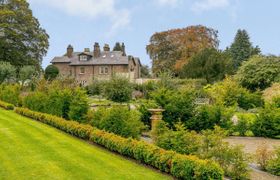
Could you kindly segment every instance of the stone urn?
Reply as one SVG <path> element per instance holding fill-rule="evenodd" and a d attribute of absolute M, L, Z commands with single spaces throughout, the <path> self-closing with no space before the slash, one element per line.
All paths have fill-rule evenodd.
<path fill-rule="evenodd" d="M 156 125 L 161 119 L 162 121 L 162 112 L 166 111 L 164 109 L 160 109 L 160 108 L 158 109 L 148 109 L 149 113 L 150 111 L 151 113 L 152 114 L 150 118 L 151 120 L 151 129 L 153 130 L 154 127 L 156 127 Z"/>

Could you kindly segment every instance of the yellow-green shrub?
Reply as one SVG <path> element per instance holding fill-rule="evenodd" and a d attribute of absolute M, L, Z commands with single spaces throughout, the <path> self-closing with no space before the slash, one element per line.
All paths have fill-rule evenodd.
<path fill-rule="evenodd" d="M 20 86 L 16 84 L 14 85 L 4 85 L 4 84 L 0 86 L 0 98 L 1 100 L 12 104 L 16 106 L 20 105 L 21 103 L 20 96 L 19 98 L 20 92 Z"/>
<path fill-rule="evenodd" d="M 0 102 L 0 107 L 1 107 L 7 110 L 13 110 L 14 109 L 14 105 L 12 105 L 12 104 L 1 101 Z"/>
<path fill-rule="evenodd" d="M 268 172 L 269 172 L 275 175 L 280 176 L 280 147 L 276 148 L 275 148 L 274 152 L 273 154 L 274 154 L 272 158 L 268 160 L 268 163 L 266 168 Z"/>

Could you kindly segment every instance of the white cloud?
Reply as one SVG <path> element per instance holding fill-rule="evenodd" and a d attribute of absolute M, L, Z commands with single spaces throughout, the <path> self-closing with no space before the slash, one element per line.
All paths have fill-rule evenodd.
<path fill-rule="evenodd" d="M 216 9 L 221 9 L 229 7 L 230 3 L 230 0 L 196 0 L 196 2 L 194 2 L 191 8 L 192 11 L 196 13 L 200 13 L 202 12 L 211 10 Z"/>
<path fill-rule="evenodd" d="M 117 9 L 116 6 L 116 0 L 29 0 L 29 2 L 33 3 L 42 4 L 59 9 L 61 11 L 70 15 L 93 19 L 100 17 L 108 17 L 112 23 L 112 27 L 110 32 L 113 33 L 119 29 L 128 26 L 130 22 L 130 11 L 127 9 Z"/>
<path fill-rule="evenodd" d="M 174 7 L 178 5 L 179 1 L 180 0 L 155 0 L 155 2 L 162 6 L 170 6 Z"/>

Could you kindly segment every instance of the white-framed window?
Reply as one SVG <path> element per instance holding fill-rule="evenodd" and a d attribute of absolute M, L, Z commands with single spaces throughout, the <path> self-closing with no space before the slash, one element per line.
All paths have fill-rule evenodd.
<path fill-rule="evenodd" d="M 85 72 L 85 67 L 80 67 L 80 74 L 84 74 Z"/>
<path fill-rule="evenodd" d="M 80 61 L 87 61 L 88 58 L 87 55 L 80 55 Z"/>
<path fill-rule="evenodd" d="M 109 70 L 108 66 L 101 66 L 99 69 L 99 74 L 108 74 L 109 72 Z"/>

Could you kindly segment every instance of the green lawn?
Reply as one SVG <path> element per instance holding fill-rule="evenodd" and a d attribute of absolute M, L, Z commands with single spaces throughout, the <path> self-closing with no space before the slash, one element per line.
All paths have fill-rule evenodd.
<path fill-rule="evenodd" d="M 134 162 L 95 146 L 66 134 L 56 129 L 21 116 L 11 111 L 7 111 L 0 108 L 0 179 L 56 179 L 74 179 L 76 180 L 85 179 L 143 179 L 147 180 L 154 179 L 171 179 L 171 178 L 149 168 L 147 168 Z"/>

